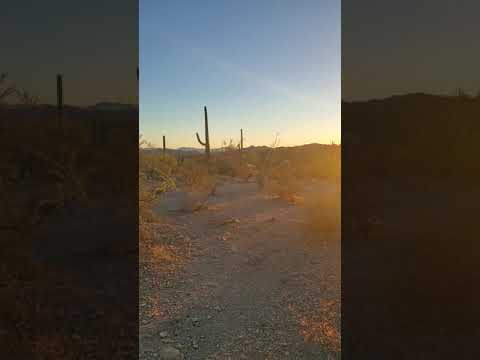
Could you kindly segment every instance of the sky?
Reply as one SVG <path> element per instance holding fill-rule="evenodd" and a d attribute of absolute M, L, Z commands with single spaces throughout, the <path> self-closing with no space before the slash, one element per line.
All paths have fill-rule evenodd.
<path fill-rule="evenodd" d="M 340 142 L 340 78 L 341 56 L 340 49 L 341 29 L 339 0 L 250 0 L 236 1 L 214 0 L 140 0 L 139 18 L 140 76 L 140 133 L 157 146 L 161 146 L 161 136 L 165 134 L 168 148 L 187 147 L 200 147 L 195 137 L 196 131 L 204 138 L 203 105 L 208 107 L 211 147 L 221 147 L 222 141 L 232 139 L 238 142 L 241 128 L 244 132 L 244 146 L 272 144 L 277 133 L 281 147 L 309 143 L 323 143 Z"/>
<path fill-rule="evenodd" d="M 342 0 L 342 98 L 346 100 L 363 100 L 417 92 L 444 95 L 452 95 L 456 89 L 460 88 L 473 95 L 480 90 L 480 72 L 477 67 L 480 62 L 480 47 L 475 36 L 480 33 L 480 1 L 464 0 L 406 0 L 402 1 L 352 0 Z"/>
<path fill-rule="evenodd" d="M 73 6 L 71 2 L 62 0 L 43 0 L 41 1 L 10 1 L 2 4 L 0 15 L 0 28 L 4 29 L 1 42 L 0 73 L 7 72 L 9 81 L 39 97 L 40 103 L 56 103 L 56 75 L 60 73 L 63 77 L 64 99 L 65 104 L 84 106 L 106 101 L 129 103 L 137 103 L 138 87 L 136 69 L 138 64 L 139 24 L 138 2 L 130 0 L 83 0 L 80 6 Z"/>

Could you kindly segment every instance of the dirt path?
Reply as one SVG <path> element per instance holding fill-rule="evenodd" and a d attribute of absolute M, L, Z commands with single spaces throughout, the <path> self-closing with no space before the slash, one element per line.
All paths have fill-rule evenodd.
<path fill-rule="evenodd" d="M 206 207 L 193 213 L 174 212 L 167 216 L 169 223 L 189 246 L 189 259 L 181 268 L 166 274 L 155 271 L 155 267 L 145 265 L 141 266 L 140 315 L 140 350 L 142 359 L 159 359 L 170 350 L 170 358 L 175 359 L 173 347 L 183 354 L 185 359 L 329 359 L 339 358 L 340 300 L 340 248 L 337 234 L 309 234 L 306 228 L 307 215 L 305 206 L 287 204 L 278 199 L 272 199 L 259 192 L 254 183 L 229 183 L 218 188 L 216 195 L 209 198 Z M 331 185 L 324 182 L 306 185 L 303 195 L 305 200 L 331 190 Z M 158 212 L 176 208 L 182 195 L 178 193 L 166 198 Z"/>

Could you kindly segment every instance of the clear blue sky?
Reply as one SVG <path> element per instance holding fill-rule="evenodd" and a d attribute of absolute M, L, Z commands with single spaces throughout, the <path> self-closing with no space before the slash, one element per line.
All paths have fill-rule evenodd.
<path fill-rule="evenodd" d="M 340 0 L 161 0 L 140 0 L 140 133 L 155 144 L 160 146 L 162 133 L 166 134 L 168 147 L 199 146 L 195 137 L 196 130 L 203 136 L 203 105 L 208 107 L 212 147 L 219 147 L 222 141 L 232 138 L 238 142 L 240 128 L 244 129 L 245 145 L 269 145 L 278 131 L 281 145 L 288 146 L 314 142 L 327 143 L 340 140 L 341 36 Z"/>

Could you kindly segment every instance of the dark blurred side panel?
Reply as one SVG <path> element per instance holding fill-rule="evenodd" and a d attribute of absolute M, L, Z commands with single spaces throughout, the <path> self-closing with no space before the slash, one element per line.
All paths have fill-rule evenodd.
<path fill-rule="evenodd" d="M 479 70 L 472 59 L 480 59 L 480 48 L 472 46 L 478 24 L 473 15 L 480 10 L 477 2 L 411 1 L 383 4 L 373 1 L 342 1 L 342 355 L 345 359 L 474 359 L 480 356 L 479 268 L 480 251 L 478 217 L 480 209 L 478 181 L 480 177 L 479 158 L 480 111 Z"/>
<path fill-rule="evenodd" d="M 56 1 L 5 4 L 0 14 L 0 26 L 5 28 L 0 65 L 0 170 L 0 359 L 134 359 L 138 357 L 138 7 L 138 1 L 114 1 L 69 3 Z"/>

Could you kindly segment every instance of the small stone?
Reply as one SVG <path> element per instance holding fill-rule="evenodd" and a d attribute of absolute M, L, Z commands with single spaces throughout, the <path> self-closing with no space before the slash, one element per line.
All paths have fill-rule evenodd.
<path fill-rule="evenodd" d="M 166 345 L 160 349 L 159 355 L 159 359 L 162 360 L 184 360 L 184 355 L 177 349 L 172 346 L 168 345 Z"/>
<path fill-rule="evenodd" d="M 168 336 L 168 332 L 166 331 L 161 331 L 159 334 L 161 338 L 166 338 Z"/>
<path fill-rule="evenodd" d="M 219 311 L 221 311 L 221 307 L 217 305 L 217 306 L 214 307 L 214 310 Z"/>

